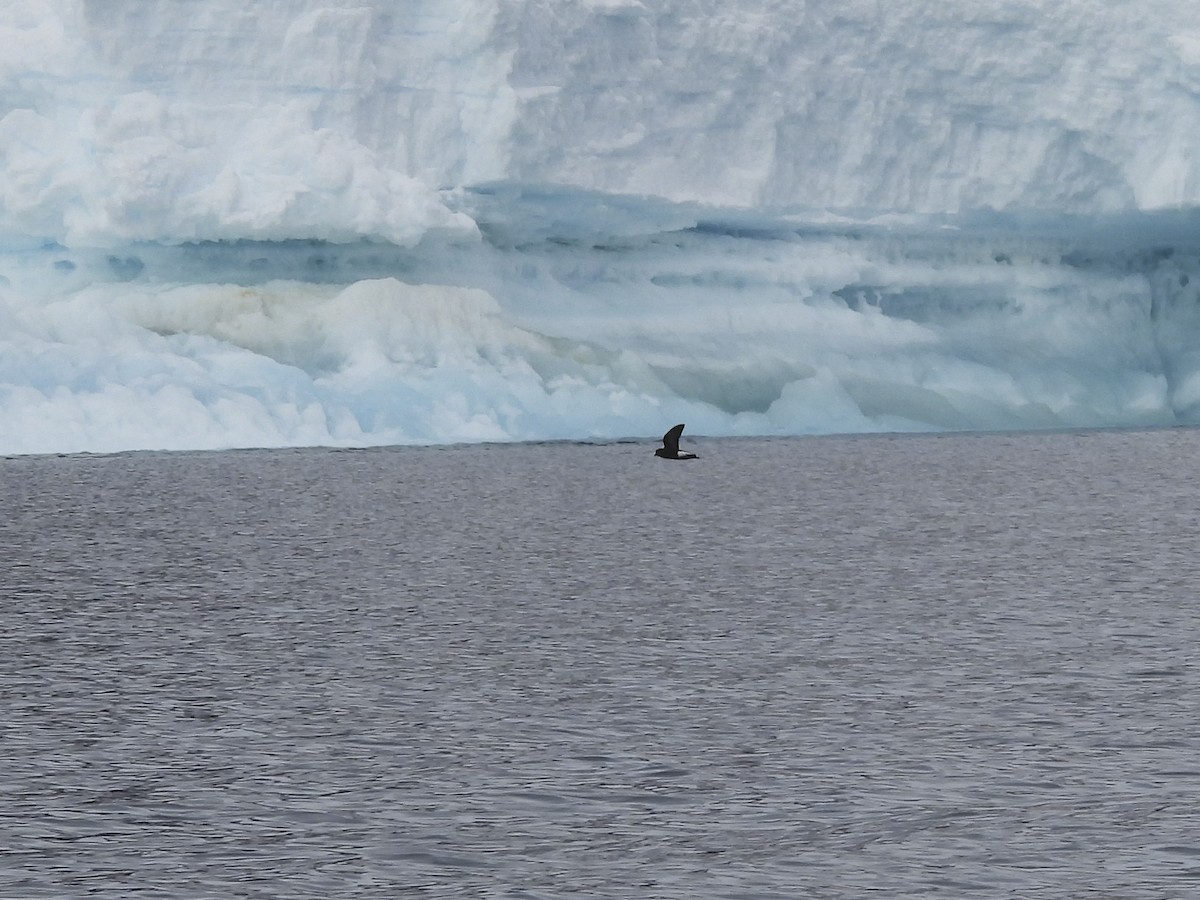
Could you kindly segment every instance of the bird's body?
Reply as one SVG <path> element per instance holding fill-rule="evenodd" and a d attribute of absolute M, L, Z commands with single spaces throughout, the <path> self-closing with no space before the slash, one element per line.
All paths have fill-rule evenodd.
<path fill-rule="evenodd" d="M 694 459 L 698 458 L 696 454 L 679 450 L 679 441 L 684 428 L 684 424 L 678 424 L 669 430 L 662 438 L 663 446 L 655 451 L 656 456 L 664 459 L 681 460 Z"/>

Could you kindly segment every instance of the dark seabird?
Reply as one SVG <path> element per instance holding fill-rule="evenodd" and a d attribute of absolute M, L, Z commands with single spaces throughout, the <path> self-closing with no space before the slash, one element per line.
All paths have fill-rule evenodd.
<path fill-rule="evenodd" d="M 662 458 L 676 460 L 684 460 L 698 458 L 696 454 L 679 450 L 679 441 L 684 428 L 684 424 L 678 424 L 669 430 L 662 438 L 664 447 L 655 450 L 655 455 Z"/>

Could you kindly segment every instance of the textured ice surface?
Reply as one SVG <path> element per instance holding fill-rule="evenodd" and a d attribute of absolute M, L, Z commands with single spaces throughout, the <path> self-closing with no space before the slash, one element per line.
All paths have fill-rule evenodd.
<path fill-rule="evenodd" d="M 949 228 L 936 224 L 817 223 L 595 195 L 496 187 L 457 200 L 480 225 L 478 241 L 427 240 L 410 249 L 382 243 L 246 242 L 130 246 L 120 253 L 49 246 L 7 255 L 9 281 L 0 294 L 0 408 L 5 452 L 565 438 L 608 438 L 661 433 L 664 422 L 686 421 L 697 434 L 792 433 L 1171 424 L 1200 422 L 1199 261 L 1186 216 L 1115 219 L 1107 226 L 996 222 Z"/>
<path fill-rule="evenodd" d="M 1200 417 L 1195 214 L 1200 195 L 1200 7 L 1180 1 L 998 0 L 807 3 L 628 2 L 303 0 L 259 5 L 131 0 L 11 0 L 0 8 L 0 430 L 0 452 L 653 435 L 683 419 L 696 434 L 1192 423 Z"/>
<path fill-rule="evenodd" d="M 441 205 L 436 189 L 495 180 L 542 183 L 727 205 L 951 212 L 987 207 L 1086 212 L 1171 207 L 1200 200 L 1200 160 L 1192 137 L 1200 131 L 1200 6 L 1181 0 L 1116 3 L 1103 0 L 913 0 L 819 4 L 791 0 L 575 3 L 479 0 L 296 0 L 274 4 L 176 3 L 159 0 L 8 0 L 0 14 L 0 160 L 0 224 L 79 245 L 154 240 L 380 237 L 408 244 L 428 227 L 470 228 Z"/>

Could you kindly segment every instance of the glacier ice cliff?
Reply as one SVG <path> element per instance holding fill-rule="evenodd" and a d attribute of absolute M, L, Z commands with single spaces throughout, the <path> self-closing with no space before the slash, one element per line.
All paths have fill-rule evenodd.
<path fill-rule="evenodd" d="M 1176 0 L 1117 5 L 1103 0 L 849 0 L 845 2 L 672 0 L 345 0 L 300 0 L 258 5 L 130 0 L 9 0 L 0 10 L 0 406 L 0 452 L 617 437 L 661 433 L 664 421 L 688 420 L 690 433 L 735 434 L 1193 424 L 1200 420 L 1200 7 Z"/>

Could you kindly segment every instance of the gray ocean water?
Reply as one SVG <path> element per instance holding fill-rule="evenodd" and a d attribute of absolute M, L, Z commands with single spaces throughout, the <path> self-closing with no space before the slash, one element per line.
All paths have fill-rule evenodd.
<path fill-rule="evenodd" d="M 654 459 L 651 444 L 569 444 L 16 458 L 0 460 L 0 897 L 759 898 L 917 896 L 1169 898 L 1200 895 L 1200 596 L 1200 431 L 689 441 L 703 458 L 680 464 Z"/>

